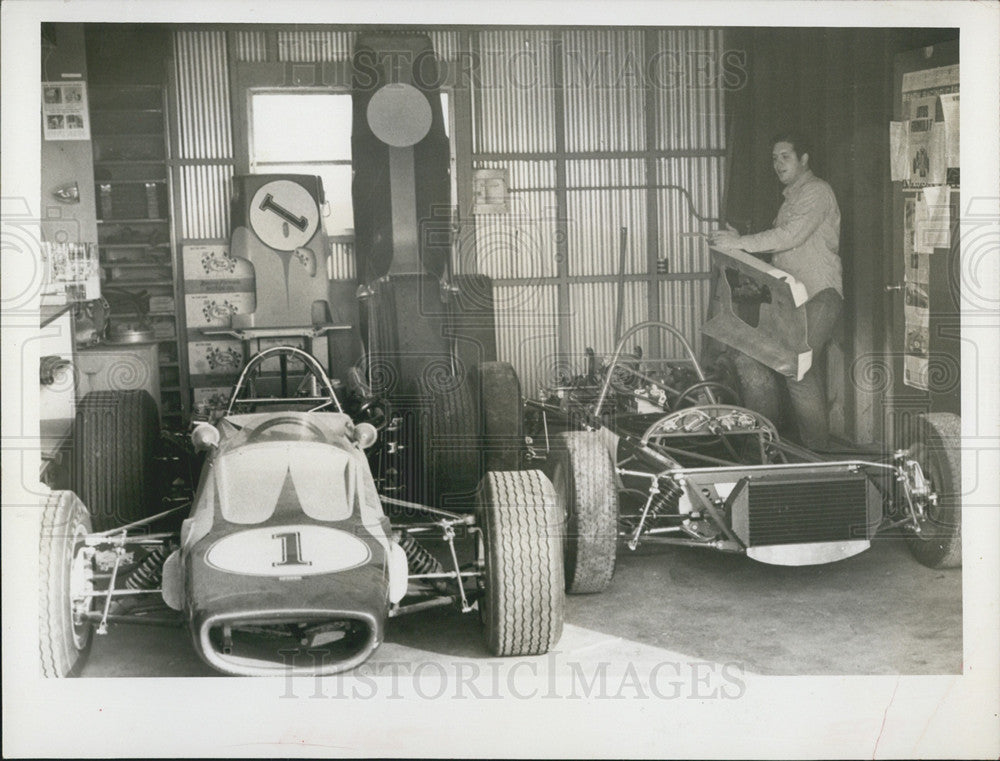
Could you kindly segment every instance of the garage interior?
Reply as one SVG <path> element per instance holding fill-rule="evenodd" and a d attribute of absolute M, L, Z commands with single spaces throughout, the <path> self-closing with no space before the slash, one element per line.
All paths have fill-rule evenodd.
<path fill-rule="evenodd" d="M 85 393 L 130 383 L 151 392 L 162 429 L 181 434 L 226 397 L 247 354 L 237 338 L 218 335 L 236 315 L 252 312 L 253 278 L 232 274 L 222 291 L 202 276 L 231 242 L 236 176 L 276 173 L 319 174 L 326 198 L 330 321 L 350 327 L 319 346 L 322 357 L 340 369 L 357 364 L 362 352 L 351 186 L 351 64 L 355 41 L 365 33 L 425 34 L 433 44 L 449 149 L 449 268 L 453 274 L 492 278 L 497 358 L 514 366 L 525 398 L 552 384 L 566 368 L 582 373 L 588 351 L 610 355 L 621 326 L 655 319 L 672 323 L 700 354 L 708 349 L 699 330 L 710 308 L 712 272 L 706 234 L 726 223 L 745 233 L 769 228 L 782 199 L 770 165 L 770 136 L 791 125 L 814 138 L 813 168 L 835 189 L 842 217 L 840 252 L 844 274 L 844 320 L 826 362 L 831 431 L 842 447 L 883 453 L 904 445 L 921 413 L 961 413 L 956 240 L 931 260 L 928 365 L 922 383 L 908 382 L 902 294 L 905 190 L 890 174 L 889 124 L 900 119 L 900 84 L 903 73 L 958 64 L 958 29 L 396 27 L 88 24 L 42 24 L 42 82 L 87 84 L 89 135 L 84 139 L 42 141 L 43 240 L 92 243 L 101 288 L 82 282 L 72 302 L 43 307 L 43 325 L 63 326 L 43 351 L 57 377 L 62 360 L 76 368 L 75 382 L 42 385 L 43 482 L 60 489 L 72 480 L 73 456 L 66 454 L 78 403 Z M 603 594 L 568 596 L 561 654 L 597 662 L 633 656 L 738 665 L 750 674 L 958 674 L 962 668 L 962 570 L 934 570 L 914 563 L 901 536 L 882 536 L 862 555 L 828 565 L 788 568 L 686 547 L 619 550 L 616 578 Z M 182 629 L 121 626 L 96 639 L 81 677 L 210 676 Z M 474 662 L 486 658 L 475 618 L 438 609 L 393 621 L 372 662 Z M 681 344 L 667 338 L 642 346 L 649 358 L 680 358 Z M 952 226 L 958 223 L 957 177 L 949 177 Z M 71 203 L 58 198 L 68 187 L 78 196 Z"/>

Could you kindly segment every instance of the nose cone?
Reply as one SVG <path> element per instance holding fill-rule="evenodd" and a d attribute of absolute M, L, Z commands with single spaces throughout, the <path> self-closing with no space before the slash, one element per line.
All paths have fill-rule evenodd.
<path fill-rule="evenodd" d="M 342 527 L 303 523 L 246 528 L 211 534 L 193 547 L 188 557 L 188 613 L 196 651 L 214 668 L 232 675 L 329 674 L 349 669 L 364 661 L 382 641 L 388 610 L 388 570 L 385 550 L 378 541 Z"/>

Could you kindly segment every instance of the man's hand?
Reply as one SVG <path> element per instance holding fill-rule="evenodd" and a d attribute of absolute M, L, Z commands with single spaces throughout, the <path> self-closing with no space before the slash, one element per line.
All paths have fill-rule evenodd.
<path fill-rule="evenodd" d="M 713 231 L 709 235 L 709 241 L 712 246 L 724 249 L 739 249 L 739 234 L 733 227 L 727 224 L 726 229 Z"/>

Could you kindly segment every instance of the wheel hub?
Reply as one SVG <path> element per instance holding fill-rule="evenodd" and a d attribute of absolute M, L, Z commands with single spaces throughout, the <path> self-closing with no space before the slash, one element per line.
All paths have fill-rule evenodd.
<path fill-rule="evenodd" d="M 86 627 L 90 625 L 84 619 L 85 614 L 89 612 L 93 598 L 91 596 L 94 590 L 93 578 L 94 574 L 93 568 L 94 548 L 82 546 L 83 538 L 86 534 L 81 527 L 74 538 L 74 545 L 79 547 L 74 556 L 70 573 L 69 588 L 69 597 L 74 641 L 78 648 L 83 648 L 86 638 Z"/>

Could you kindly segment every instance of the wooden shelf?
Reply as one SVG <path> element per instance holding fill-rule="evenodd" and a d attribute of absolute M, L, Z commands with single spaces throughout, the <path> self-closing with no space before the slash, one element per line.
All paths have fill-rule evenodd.
<path fill-rule="evenodd" d="M 162 86 L 160 84 L 146 83 L 92 83 L 92 89 L 103 90 L 107 90 L 116 92 L 132 90 L 160 90 Z"/>
<path fill-rule="evenodd" d="M 170 182 L 167 105 L 164 87 L 160 84 L 124 84 L 91 82 L 91 130 L 94 147 L 95 188 L 104 187 L 104 193 L 110 195 L 105 208 L 109 214 L 141 214 L 148 209 L 159 216 L 112 216 L 97 220 L 101 234 L 111 239 L 98 242 L 102 287 L 134 292 L 150 288 L 154 297 L 172 297 L 174 305 L 181 307 L 178 252 L 172 248 L 169 197 Z M 160 350 L 157 377 L 162 372 L 169 384 L 159 387 L 161 417 L 173 421 L 181 419 L 188 413 L 188 380 L 186 376 L 186 331 L 175 311 L 161 309 L 145 313 L 158 328 L 171 328 L 171 335 L 154 334 L 151 340 Z M 116 304 L 115 318 L 134 320 L 139 310 L 129 303 Z"/>
<path fill-rule="evenodd" d="M 142 178 L 136 179 L 95 179 L 95 185 L 110 185 L 133 184 L 147 184 L 151 183 L 160 184 L 166 184 L 168 179 L 164 178 L 150 178 L 146 179 Z"/>
<path fill-rule="evenodd" d="M 169 242 L 159 243 L 98 243 L 99 249 L 147 249 L 168 247 L 170 246 Z"/>
<path fill-rule="evenodd" d="M 149 311 L 145 313 L 148 317 L 154 317 L 176 319 L 176 315 L 174 312 L 156 311 Z M 139 314 L 138 310 L 133 307 L 129 308 L 116 309 L 116 314 L 123 315 L 137 315 Z"/>
<path fill-rule="evenodd" d="M 164 262 L 151 261 L 147 262 L 127 261 L 122 262 L 114 261 L 107 262 L 101 262 L 100 266 L 110 268 L 132 269 L 151 268 L 159 267 L 164 268 L 172 267 L 170 261 Z"/>
<path fill-rule="evenodd" d="M 168 218 L 114 218 L 110 219 L 97 219 L 98 224 L 120 224 L 153 223 L 162 224 L 170 222 Z M 102 246 L 106 244 L 98 244 Z"/>
<path fill-rule="evenodd" d="M 121 107 L 102 107 L 104 106 L 91 109 L 93 113 L 108 114 L 137 113 L 153 113 L 162 114 L 164 110 L 157 108 L 143 108 Z"/>
<path fill-rule="evenodd" d="M 109 139 L 130 138 L 152 138 L 154 137 L 164 139 L 164 133 L 160 132 L 92 132 L 92 137 L 98 139 L 111 138 Z"/>
<path fill-rule="evenodd" d="M 130 166 L 136 164 L 155 164 L 160 165 L 164 164 L 164 159 L 154 159 L 142 158 L 140 159 L 117 159 L 101 160 L 93 162 L 95 167 L 110 166 Z"/>
<path fill-rule="evenodd" d="M 123 288 L 132 287 L 173 287 L 173 279 L 121 280 L 112 280 L 102 279 L 102 283 L 109 287 Z"/>

